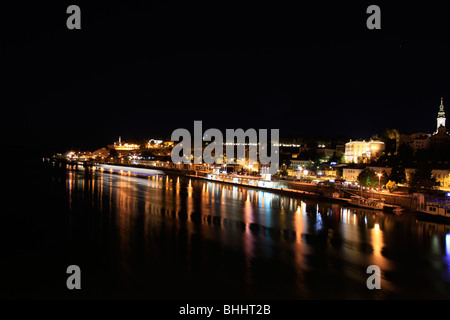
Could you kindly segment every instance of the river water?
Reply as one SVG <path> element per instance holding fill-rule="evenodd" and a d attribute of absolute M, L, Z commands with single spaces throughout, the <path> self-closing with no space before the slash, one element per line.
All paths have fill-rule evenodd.
<path fill-rule="evenodd" d="M 3 254 L 0 262 L 2 274 L 7 276 L 0 290 L 2 297 L 35 298 L 74 298 L 233 299 L 409 299 L 448 299 L 450 295 L 450 225 L 419 221 L 414 214 L 408 212 L 400 216 L 369 210 L 346 207 L 337 204 L 292 198 L 256 190 L 176 176 L 158 176 L 139 177 L 90 171 L 48 170 L 33 174 L 16 186 L 24 189 L 8 200 L 16 202 L 15 210 L 3 211 L 4 219 L 1 246 Z M 66 267 L 75 264 L 81 268 L 82 290 L 71 291 L 66 288 Z M 368 290 L 366 283 L 370 264 L 381 269 L 381 289 Z"/>

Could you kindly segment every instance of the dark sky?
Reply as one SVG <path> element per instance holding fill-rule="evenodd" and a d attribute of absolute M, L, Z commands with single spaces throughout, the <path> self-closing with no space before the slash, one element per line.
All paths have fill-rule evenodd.
<path fill-rule="evenodd" d="M 245 4 L 241 1 L 176 2 L 170 1 L 96 1 L 96 5 L 83 1 L 44 1 L 39 4 L 14 4 L 1 9 L 2 109 L 2 144 L 29 144 L 56 150 L 72 147 L 81 148 L 97 148 L 113 142 L 120 134 L 124 140 L 136 137 L 168 137 L 174 129 L 182 127 L 193 130 L 193 120 L 203 120 L 203 128 L 279 128 L 281 135 L 306 134 L 346 135 L 356 138 L 367 138 L 387 128 L 397 128 L 401 131 L 434 131 L 441 95 L 448 104 L 450 113 L 450 20 L 445 6 L 413 5 L 407 2 L 392 4 L 381 2 L 332 3 L 318 2 L 311 6 L 299 2 L 296 6 L 278 2 Z M 82 30 L 67 30 L 66 25 L 66 7 L 75 3 L 81 7 Z M 377 3 L 381 9 L 381 30 L 367 30 L 366 25 L 366 7 Z"/>

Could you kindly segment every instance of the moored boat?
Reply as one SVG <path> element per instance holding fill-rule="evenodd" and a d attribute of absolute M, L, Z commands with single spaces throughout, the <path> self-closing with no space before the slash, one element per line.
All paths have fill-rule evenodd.
<path fill-rule="evenodd" d="M 447 201 L 426 201 L 417 208 L 417 212 L 423 217 L 450 222 L 450 203 Z"/>
<path fill-rule="evenodd" d="M 385 206 L 384 201 L 380 199 L 368 198 L 366 198 L 358 196 L 352 196 L 348 201 L 348 203 L 355 206 L 367 208 L 377 210 L 384 210 Z"/>

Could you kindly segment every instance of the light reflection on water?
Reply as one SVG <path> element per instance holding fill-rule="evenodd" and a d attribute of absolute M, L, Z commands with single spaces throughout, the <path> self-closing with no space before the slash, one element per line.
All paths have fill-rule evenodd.
<path fill-rule="evenodd" d="M 243 277 L 247 294 L 264 294 L 264 290 L 275 290 L 273 285 L 266 287 L 260 283 L 273 272 L 290 271 L 286 283 L 277 283 L 289 297 L 386 298 L 391 297 L 448 298 L 448 282 L 450 278 L 450 228 L 445 225 L 416 220 L 412 214 L 396 216 L 370 210 L 346 207 L 336 204 L 291 198 L 267 192 L 175 176 L 150 176 L 146 178 L 98 172 L 80 174 L 69 170 L 66 182 L 69 209 L 72 209 L 76 197 L 86 198 L 90 194 L 90 203 L 100 214 L 109 216 L 115 229 L 120 254 L 117 262 L 127 274 L 132 274 L 134 269 L 130 261 L 140 255 L 161 255 L 161 247 L 151 239 L 163 239 L 169 243 L 181 239 L 186 239 L 187 257 L 184 262 L 189 274 L 195 274 L 195 259 L 205 260 L 207 255 L 214 255 L 214 251 L 205 248 L 204 242 L 216 243 L 223 250 L 231 251 L 244 259 Z M 382 269 L 382 291 L 375 293 L 365 288 L 366 268 L 374 263 Z M 142 229 L 142 239 L 135 236 Z M 221 257 L 215 257 L 218 264 L 222 263 Z M 142 245 L 145 249 L 137 252 Z"/>
<path fill-rule="evenodd" d="M 450 233 L 449 233 L 447 234 L 446 235 L 446 255 L 448 259 L 450 256 Z"/>

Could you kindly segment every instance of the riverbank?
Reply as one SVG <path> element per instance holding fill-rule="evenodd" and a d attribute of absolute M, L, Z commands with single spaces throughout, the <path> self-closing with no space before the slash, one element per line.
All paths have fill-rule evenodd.
<path fill-rule="evenodd" d="M 203 176 L 188 175 L 184 175 L 184 176 L 195 179 L 210 182 L 229 185 L 248 188 L 251 189 L 270 192 L 286 196 L 297 198 L 313 199 L 321 201 L 322 200 L 333 201 L 343 203 L 347 200 L 336 198 L 337 199 L 326 197 L 318 193 L 292 189 L 282 188 L 275 188 L 252 185 L 236 182 L 222 180 L 218 180 L 208 179 L 207 177 Z"/>
<path fill-rule="evenodd" d="M 256 184 L 251 184 L 249 181 L 255 182 L 260 180 L 253 177 L 243 176 L 229 176 L 229 181 L 223 178 L 212 179 L 208 177 L 206 172 L 180 170 L 172 168 L 156 167 L 148 167 L 133 165 L 105 164 L 94 164 L 74 162 L 70 163 L 62 162 L 56 166 L 67 168 L 68 167 L 78 170 L 90 170 L 90 168 L 98 169 L 117 174 L 144 175 L 144 176 L 170 174 L 182 176 L 212 182 L 242 187 L 274 193 L 295 198 L 312 199 L 320 201 L 327 201 L 335 203 L 343 203 L 348 204 L 348 200 L 352 194 L 357 194 L 366 198 L 382 199 L 386 205 L 399 206 L 411 212 L 417 212 L 418 202 L 417 198 L 411 195 L 400 195 L 357 190 L 342 188 L 337 188 L 330 186 L 321 186 L 316 184 L 295 182 L 280 180 L 271 181 L 271 187 Z M 111 169 L 117 166 L 117 170 Z"/>

